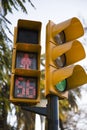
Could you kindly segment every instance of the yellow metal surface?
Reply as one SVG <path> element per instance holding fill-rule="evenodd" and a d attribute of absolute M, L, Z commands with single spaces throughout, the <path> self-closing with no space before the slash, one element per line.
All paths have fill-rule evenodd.
<path fill-rule="evenodd" d="M 87 75 L 84 69 L 79 65 L 70 65 L 72 66 L 62 68 L 57 70 L 52 73 L 52 79 L 54 87 L 56 84 L 64 79 L 67 79 L 67 90 L 72 89 L 73 89 L 79 86 L 87 83 Z"/>
<path fill-rule="evenodd" d="M 50 24 L 52 29 L 51 30 L 51 37 L 55 38 L 53 37 L 59 33 L 59 32 L 64 31 L 66 38 L 66 42 L 71 41 L 82 36 L 84 34 L 84 30 L 82 25 L 79 19 L 75 17 L 73 18 L 72 18 L 63 22 L 59 23 L 60 24 L 55 24 L 51 21 L 50 20 L 51 23 Z"/>
<path fill-rule="evenodd" d="M 16 104 L 23 102 L 23 103 L 36 104 L 38 101 L 39 103 L 40 97 L 40 60 L 41 48 L 40 44 L 41 40 L 40 37 L 41 39 L 41 29 L 42 23 L 38 21 L 23 20 L 22 19 L 18 20 L 17 28 L 16 26 L 14 29 L 14 40 L 13 40 L 14 42 L 13 47 L 12 62 L 12 73 L 11 80 L 10 95 L 10 101 Z M 35 99 L 29 99 L 25 98 L 27 99 L 15 98 L 14 95 L 14 79 L 15 75 L 18 76 L 18 75 L 21 76 L 25 76 L 35 78 L 37 78 L 38 81 L 37 86 L 38 90 L 37 88 L 37 98 Z M 19 51 L 25 53 L 25 52 L 29 53 L 36 54 L 37 60 L 36 58 L 37 62 L 37 69 L 33 69 L 35 70 L 29 68 L 29 69 L 20 68 L 16 68 L 16 64 L 17 52 Z M 17 42 L 18 36 L 18 29 L 22 29 L 21 28 L 38 31 L 38 43 L 36 44 L 29 43 L 25 43 Z"/>
<path fill-rule="evenodd" d="M 77 87 L 81 87 L 80 86 L 87 83 L 87 74 L 83 68 L 79 65 L 76 65 L 73 70 L 73 72 L 71 76 L 67 79 L 67 84 L 68 82 L 67 87 L 68 91 L 69 89 L 73 89 Z"/>
<path fill-rule="evenodd" d="M 19 19 L 18 22 L 17 27 L 21 28 L 25 28 L 29 29 L 27 28 L 36 30 L 40 31 L 41 29 L 42 23 L 39 21 L 35 21 L 29 20 Z"/>
<path fill-rule="evenodd" d="M 32 51 L 39 52 L 40 54 L 41 49 L 40 40 L 39 38 L 39 43 L 38 44 L 26 43 L 17 42 L 17 32 L 18 28 L 16 26 L 14 29 L 14 41 L 13 48 L 17 48 L 15 49 L 18 50 L 29 52 L 34 52 Z M 39 37 L 40 37 L 40 36 L 39 35 Z"/>
<path fill-rule="evenodd" d="M 21 51 L 30 52 L 36 52 L 40 53 L 41 51 L 41 46 L 38 44 L 29 44 L 23 43 L 25 44 L 21 43 L 23 44 L 19 43 L 16 43 L 16 49 Z"/>
<path fill-rule="evenodd" d="M 40 70 L 36 70 L 26 69 L 22 69 L 18 68 L 20 69 L 17 68 L 13 70 L 15 71 L 13 73 L 17 74 L 15 75 L 19 75 L 24 76 L 22 75 L 27 76 L 36 77 L 40 78 Z"/>
<path fill-rule="evenodd" d="M 85 51 L 81 43 L 77 40 L 74 39 L 78 38 L 84 34 L 84 31 L 82 25 L 78 19 L 74 17 L 75 18 L 72 18 L 59 24 L 55 24 L 51 21 L 49 21 L 46 27 L 46 71 L 45 75 L 46 81 L 45 92 L 46 96 L 50 94 L 53 94 L 58 96 L 61 98 L 67 98 L 68 96 L 68 90 L 73 89 L 87 83 L 87 75 L 82 67 L 78 65 L 72 65 L 78 61 L 83 60 L 81 59 L 85 58 Z M 67 91 L 63 92 L 62 93 L 57 90 L 56 91 L 55 85 L 59 82 L 65 79 L 66 79 L 67 81 Z M 62 55 L 65 54 L 66 59 L 66 63 L 65 67 L 61 68 L 60 68 L 57 66 L 56 66 L 54 61 L 60 56 Z M 55 42 L 54 37 L 62 31 L 64 31 L 66 40 L 65 43 L 61 44 Z"/>
<path fill-rule="evenodd" d="M 73 41 L 73 43 L 71 49 L 69 50 L 65 53 L 66 57 L 66 65 L 69 65 L 77 62 L 85 58 L 86 56 L 86 54 L 83 46 L 81 45 L 83 44 L 78 41 L 77 40 Z"/>
<path fill-rule="evenodd" d="M 86 53 L 85 55 L 85 51 L 82 45 L 79 41 L 76 40 L 72 41 L 71 41 L 61 45 L 54 45 L 56 44 L 52 45 L 54 43 L 50 43 L 49 46 L 51 54 L 50 59 L 51 63 L 53 60 L 53 62 L 60 56 L 64 54 L 65 54 L 66 58 L 66 65 L 70 65 L 83 59 L 84 57 L 85 59 Z"/>
<path fill-rule="evenodd" d="M 38 62 L 37 66 L 37 70 L 40 70 L 40 57 L 41 51 L 41 47 L 42 46 L 38 45 L 33 46 L 32 44 L 26 45 L 28 44 L 22 44 L 21 46 L 21 42 L 20 44 L 17 44 L 17 47 L 13 49 L 12 58 L 12 73 L 14 73 L 15 69 L 18 69 L 15 67 L 16 65 L 17 51 L 23 52 L 27 52 L 28 53 L 29 52 L 38 54 L 37 55 L 37 61 L 38 59 L 37 64 Z M 24 46 L 25 49 L 23 49 Z M 23 70 L 22 67 L 21 69 Z"/>
<path fill-rule="evenodd" d="M 84 69 L 79 65 L 70 65 L 72 66 L 68 66 L 60 69 L 57 69 L 51 66 L 49 66 L 47 70 L 47 74 L 50 74 L 48 75 L 47 76 L 48 82 L 46 82 L 47 87 L 46 88 L 46 93 L 47 95 L 52 94 L 54 94 L 62 98 L 64 98 L 64 96 L 66 96 L 65 98 L 67 98 L 68 97 L 67 92 L 68 90 L 76 88 L 82 85 L 87 83 L 87 75 Z M 63 80 L 66 79 L 67 81 L 67 91 L 63 92 L 62 93 L 57 90 L 55 86 L 59 82 Z"/>
<path fill-rule="evenodd" d="M 15 48 L 17 44 L 18 30 L 18 29 L 23 28 L 21 29 L 25 28 L 23 29 L 29 29 L 37 31 L 36 30 L 38 31 L 38 43 L 36 44 L 40 44 L 41 42 L 41 29 L 42 23 L 38 21 L 34 21 L 19 19 L 21 20 L 18 20 L 17 28 L 16 26 L 14 29 L 14 46 L 13 47 Z M 31 42 L 30 44 L 32 44 Z M 25 43 L 24 42 L 24 44 L 25 44 Z M 27 44 L 27 43 L 26 42 L 26 44 Z M 34 45 L 35 45 L 35 44 L 34 43 Z"/>
<path fill-rule="evenodd" d="M 38 33 L 38 44 L 40 44 L 41 40 L 41 29 L 42 23 L 38 21 L 34 21 L 28 20 L 19 19 L 18 21 L 17 30 L 18 32 L 18 28 L 26 28 L 24 29 L 28 28 L 27 29 L 35 30 L 36 31 L 37 29 Z"/>
<path fill-rule="evenodd" d="M 56 70 L 54 67 L 50 66 L 48 66 L 46 73 L 46 84 L 45 88 L 46 86 L 45 91 L 46 96 L 50 94 L 56 95 L 60 97 L 61 98 L 68 98 L 68 91 L 62 93 L 57 91 L 57 89 L 55 87 L 53 80 L 53 74 L 54 76 L 53 72 L 57 71 Z M 56 78 L 58 81 L 57 77 Z"/>

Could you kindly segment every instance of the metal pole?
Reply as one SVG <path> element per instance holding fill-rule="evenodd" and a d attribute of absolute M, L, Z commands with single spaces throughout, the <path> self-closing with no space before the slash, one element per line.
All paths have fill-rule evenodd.
<path fill-rule="evenodd" d="M 48 130 L 58 130 L 58 124 L 59 126 L 58 121 L 58 97 L 54 95 L 50 95 L 46 98 L 48 98 L 48 102 L 47 111 L 47 118 L 48 126 Z"/>

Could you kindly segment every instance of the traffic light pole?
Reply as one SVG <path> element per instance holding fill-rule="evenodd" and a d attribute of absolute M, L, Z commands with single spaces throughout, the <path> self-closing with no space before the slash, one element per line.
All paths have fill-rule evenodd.
<path fill-rule="evenodd" d="M 54 95 L 50 95 L 46 98 L 48 98 L 48 103 L 47 110 L 47 114 L 48 126 L 48 130 L 58 130 L 58 124 L 59 126 L 58 121 L 59 123 L 58 118 L 58 97 Z"/>
<path fill-rule="evenodd" d="M 58 130 L 58 125 L 59 127 L 58 121 L 59 123 L 58 114 L 58 106 L 59 108 L 58 103 L 58 96 L 52 95 L 48 95 L 47 98 L 48 102 L 46 107 L 38 107 L 30 106 L 32 107 L 27 106 L 29 107 L 22 106 L 22 110 L 23 108 L 24 110 L 33 112 L 47 117 L 47 130 Z"/>

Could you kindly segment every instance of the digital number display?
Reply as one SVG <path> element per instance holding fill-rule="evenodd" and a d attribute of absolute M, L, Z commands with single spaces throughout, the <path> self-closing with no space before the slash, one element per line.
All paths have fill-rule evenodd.
<path fill-rule="evenodd" d="M 36 53 L 32 53 L 22 52 L 18 51 L 17 53 L 16 60 L 16 68 L 30 69 L 37 69 L 37 54 Z"/>
<path fill-rule="evenodd" d="M 24 98 L 35 99 L 37 96 L 37 79 L 35 78 L 23 77 L 19 76 L 15 76 L 15 81 L 14 90 L 15 88 L 14 92 L 14 96 L 17 98 Z"/>

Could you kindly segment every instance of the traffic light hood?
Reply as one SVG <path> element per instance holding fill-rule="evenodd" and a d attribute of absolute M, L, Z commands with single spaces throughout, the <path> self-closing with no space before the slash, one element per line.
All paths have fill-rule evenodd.
<path fill-rule="evenodd" d="M 77 87 L 87 83 L 87 75 L 84 69 L 79 65 L 73 65 L 69 66 L 59 69 L 58 70 L 53 72 L 52 77 L 53 84 L 54 86 L 59 82 L 65 79 L 67 79 L 67 90 L 76 88 Z"/>
<path fill-rule="evenodd" d="M 50 30 L 52 30 L 51 34 L 53 38 L 58 34 L 63 31 L 64 31 L 66 40 L 66 42 L 71 41 L 82 36 L 84 34 L 84 30 L 82 25 L 79 19 L 75 17 L 73 18 L 72 18 L 63 22 L 62 22 L 58 24 L 54 24 L 51 20 L 50 23 L 52 25 L 52 29 Z"/>
<path fill-rule="evenodd" d="M 32 29 L 36 30 L 41 31 L 41 29 L 42 23 L 38 21 L 33 21 L 21 19 L 19 19 L 18 22 L 17 27 L 22 28 Z"/>
<path fill-rule="evenodd" d="M 66 65 L 70 65 L 83 59 L 83 57 L 84 59 L 86 55 L 84 49 L 84 48 L 80 42 L 81 41 L 75 40 L 73 41 L 71 41 L 61 45 L 57 45 L 50 43 L 48 44 L 52 44 L 50 46 L 51 48 L 50 49 L 52 57 L 52 61 L 54 61 L 60 56 L 64 54 L 65 54 L 66 60 Z"/>

